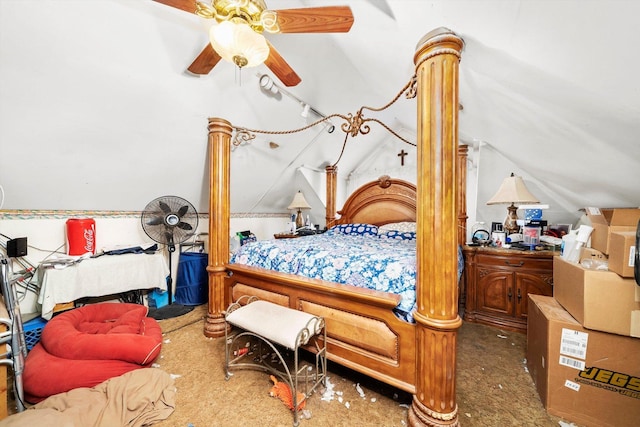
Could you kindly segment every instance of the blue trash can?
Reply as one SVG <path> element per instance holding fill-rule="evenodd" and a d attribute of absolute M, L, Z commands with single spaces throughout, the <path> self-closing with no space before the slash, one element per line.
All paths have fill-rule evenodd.
<path fill-rule="evenodd" d="M 208 302 L 208 274 L 206 270 L 208 263 L 208 253 L 186 252 L 182 252 L 179 259 L 178 268 L 176 279 L 175 302 L 184 305 L 200 305 Z"/>

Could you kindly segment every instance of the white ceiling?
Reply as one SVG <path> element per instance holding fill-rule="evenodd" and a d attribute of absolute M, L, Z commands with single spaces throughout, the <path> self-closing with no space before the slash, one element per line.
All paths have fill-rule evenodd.
<path fill-rule="evenodd" d="M 570 0 L 439 1 L 383 0 L 305 1 L 271 0 L 266 3 L 272 9 L 345 4 L 351 6 L 355 21 L 349 34 L 272 34 L 267 37 L 303 80 L 288 91 L 324 114 L 354 114 L 360 106 L 380 107 L 391 101 L 412 76 L 414 48 L 423 35 L 437 27 L 448 27 L 466 40 L 460 67 L 460 140 L 474 146 L 470 198 L 478 207 L 477 219 L 488 220 L 505 208 L 483 206 L 510 171 L 523 176 L 533 194 L 552 207 L 558 218 L 575 216 L 583 206 L 640 206 L 640 98 L 637 18 L 640 14 L 640 1 Z M 272 75 L 265 66 L 242 70 L 240 77 L 232 65 L 221 61 L 209 75 L 200 78 L 184 72 L 206 44 L 209 21 L 149 0 L 42 0 L 35 2 L 0 0 L 0 184 L 4 190 L 3 209 L 73 209 L 140 210 L 154 197 L 171 194 L 188 199 L 201 211 L 207 211 L 207 117 L 222 117 L 239 126 L 274 131 L 296 129 L 308 124 L 300 116 L 301 107 L 292 97 L 270 98 L 259 89 L 257 73 Z M 330 134 L 320 125 L 306 132 L 289 135 L 260 135 L 251 143 L 232 152 L 232 212 L 284 212 L 295 190 L 304 190 L 319 218 L 323 216 L 320 196 L 315 196 L 307 174 L 337 160 L 345 135 L 338 130 Z M 399 149 L 412 150 L 375 123 L 370 134 L 350 141 L 338 168 L 343 179 L 373 153 L 382 163 L 397 166 Z M 412 135 L 415 128 L 415 101 L 401 99 L 383 114 L 373 114 L 404 135 Z M 270 140 L 279 143 L 278 149 L 269 149 Z"/>

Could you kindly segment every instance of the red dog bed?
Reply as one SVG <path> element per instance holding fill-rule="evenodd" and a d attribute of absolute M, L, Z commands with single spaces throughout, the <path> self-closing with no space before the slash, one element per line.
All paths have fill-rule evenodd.
<path fill-rule="evenodd" d="M 161 328 L 156 320 L 147 316 L 148 308 L 142 305 L 125 303 L 101 303 L 84 306 L 61 314 L 55 317 L 46 324 L 42 332 L 40 341 L 29 353 L 25 361 L 23 376 L 23 386 L 26 400 L 31 403 L 36 403 L 52 395 L 65 392 L 78 387 L 92 387 L 109 379 L 133 370 L 149 366 L 161 352 L 162 335 Z"/>

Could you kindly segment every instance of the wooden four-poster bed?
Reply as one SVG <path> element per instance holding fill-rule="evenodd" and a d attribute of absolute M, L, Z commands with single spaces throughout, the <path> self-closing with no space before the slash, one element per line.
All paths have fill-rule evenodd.
<path fill-rule="evenodd" d="M 355 223 L 382 224 L 405 221 L 416 221 L 416 309 L 413 314 L 414 324 L 400 319 L 392 312 L 400 300 L 398 295 L 229 263 L 229 180 L 232 125 L 224 119 L 214 118 L 209 119 L 210 187 L 209 305 L 204 334 L 213 337 L 224 337 L 224 311 L 231 301 L 243 295 L 255 295 L 262 299 L 325 317 L 327 327 L 327 346 L 329 359 L 413 394 L 414 398 L 409 414 L 409 425 L 458 425 L 455 382 L 456 334 L 462 322 L 457 312 L 458 282 L 457 274 L 458 248 L 466 236 L 466 147 L 457 147 L 458 66 L 464 42 L 450 30 L 439 28 L 427 34 L 419 43 L 415 54 L 418 126 L 417 151 L 417 186 L 403 181 L 385 178 L 365 185 L 349 197 L 337 219 L 335 196 L 337 168 L 327 167 L 327 225 Z"/>

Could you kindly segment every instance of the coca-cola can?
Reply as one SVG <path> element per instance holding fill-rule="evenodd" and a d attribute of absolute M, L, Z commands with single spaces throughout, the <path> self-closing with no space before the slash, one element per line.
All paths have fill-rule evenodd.
<path fill-rule="evenodd" d="M 94 219 L 88 218 L 71 218 L 66 221 L 66 232 L 67 254 L 73 256 L 83 255 L 87 253 L 95 254 L 96 246 L 96 232 Z"/>

